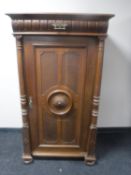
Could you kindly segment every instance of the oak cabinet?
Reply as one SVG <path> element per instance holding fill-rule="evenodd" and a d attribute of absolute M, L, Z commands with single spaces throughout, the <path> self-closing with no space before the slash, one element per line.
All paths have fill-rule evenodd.
<path fill-rule="evenodd" d="M 106 36 L 108 25 L 108 20 L 114 15 L 76 14 L 8 14 L 12 19 L 12 25 L 17 44 L 18 62 L 20 84 L 21 100 L 23 124 L 23 135 L 24 151 L 23 158 L 25 163 L 28 163 L 32 161 L 32 157 L 40 156 L 63 157 L 84 157 L 87 164 L 93 164 L 96 160 L 95 154 L 96 134 L 96 128 L 100 95 L 100 87 L 104 45 L 104 40 Z"/>

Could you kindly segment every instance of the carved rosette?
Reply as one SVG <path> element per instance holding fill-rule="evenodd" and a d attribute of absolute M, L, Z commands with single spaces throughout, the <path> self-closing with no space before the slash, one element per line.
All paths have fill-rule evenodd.
<path fill-rule="evenodd" d="M 54 90 L 49 93 L 47 97 L 47 105 L 49 110 L 52 114 L 59 115 L 64 115 L 68 113 L 71 109 L 72 105 L 72 98 L 71 94 L 67 91 L 59 89 L 55 90 Z"/>

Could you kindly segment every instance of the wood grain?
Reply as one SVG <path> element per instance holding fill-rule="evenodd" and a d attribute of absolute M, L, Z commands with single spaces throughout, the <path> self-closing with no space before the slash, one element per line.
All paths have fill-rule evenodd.
<path fill-rule="evenodd" d="M 78 157 L 84 157 L 86 164 L 91 165 L 95 163 L 96 159 L 95 151 L 96 145 L 96 138 L 97 120 L 99 111 L 100 91 L 102 68 L 103 61 L 104 41 L 107 34 L 108 22 L 113 15 L 109 14 L 50 14 L 8 14 L 12 19 L 12 25 L 14 34 L 16 37 L 17 44 L 18 62 L 20 84 L 23 125 L 24 153 L 23 159 L 26 163 L 31 162 L 33 156 Z"/>

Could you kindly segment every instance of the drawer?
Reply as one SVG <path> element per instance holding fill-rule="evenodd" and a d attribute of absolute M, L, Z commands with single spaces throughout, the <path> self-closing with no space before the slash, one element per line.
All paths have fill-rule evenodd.
<path fill-rule="evenodd" d="M 19 32 L 26 32 L 30 31 L 35 32 L 49 32 L 47 31 L 52 32 L 77 32 L 81 33 L 82 32 L 86 32 L 90 33 L 91 32 L 100 33 L 104 33 L 107 31 L 107 27 L 108 23 L 104 21 L 95 21 L 77 20 L 63 20 L 65 19 L 56 20 L 48 19 L 50 20 L 42 19 L 16 19 L 12 21 L 13 26 L 13 30 Z"/>

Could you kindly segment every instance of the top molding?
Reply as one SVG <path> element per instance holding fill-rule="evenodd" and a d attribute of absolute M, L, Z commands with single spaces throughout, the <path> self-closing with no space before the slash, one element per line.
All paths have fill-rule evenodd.
<path fill-rule="evenodd" d="M 64 14 L 58 13 L 60 14 L 53 13 L 47 14 L 49 13 L 43 14 L 22 14 L 19 13 L 15 14 L 6 14 L 11 17 L 12 21 L 12 25 L 13 31 L 15 35 L 19 34 L 24 35 L 35 35 L 44 34 L 44 35 L 48 34 L 57 35 L 57 34 L 62 35 L 90 35 L 95 36 L 93 35 L 100 36 L 105 36 L 107 32 L 109 19 L 113 17 L 115 15 L 111 14 Z"/>

